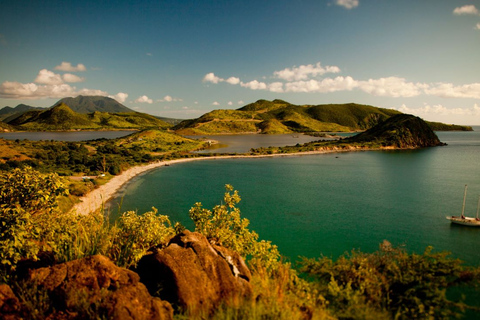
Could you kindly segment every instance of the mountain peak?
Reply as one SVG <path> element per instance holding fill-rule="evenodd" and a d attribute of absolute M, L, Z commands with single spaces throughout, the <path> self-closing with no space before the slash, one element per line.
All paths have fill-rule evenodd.
<path fill-rule="evenodd" d="M 60 105 L 62 103 L 70 107 L 73 111 L 84 114 L 91 113 L 96 111 L 103 112 L 112 112 L 116 113 L 121 112 L 135 112 L 122 104 L 115 100 L 111 98 L 103 96 L 84 96 L 80 95 L 75 97 L 64 98 L 58 101 L 54 106 Z"/>

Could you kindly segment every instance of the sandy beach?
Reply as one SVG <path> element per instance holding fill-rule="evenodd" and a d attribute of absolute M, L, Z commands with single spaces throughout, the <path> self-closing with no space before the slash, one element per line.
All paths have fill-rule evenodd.
<path fill-rule="evenodd" d="M 163 166 L 186 162 L 205 160 L 240 158 L 255 158 L 276 157 L 295 156 L 317 154 L 321 154 L 333 152 L 339 152 L 332 150 L 326 150 L 324 151 L 318 151 L 283 154 L 261 155 L 234 155 L 203 157 L 180 159 L 165 161 L 154 162 L 147 165 L 136 166 L 129 169 L 114 177 L 105 184 L 96 189 L 93 190 L 84 196 L 80 198 L 80 202 L 74 205 L 71 211 L 80 214 L 88 214 L 102 208 L 106 202 L 112 198 L 120 189 L 124 185 L 133 178 L 143 173 Z"/>

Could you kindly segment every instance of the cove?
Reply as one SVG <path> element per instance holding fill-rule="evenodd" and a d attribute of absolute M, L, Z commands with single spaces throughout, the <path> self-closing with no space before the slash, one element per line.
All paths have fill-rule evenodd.
<path fill-rule="evenodd" d="M 242 199 L 239 205 L 243 216 L 251 220 L 250 229 L 256 231 L 262 239 L 270 240 L 279 247 L 281 254 L 295 261 L 298 256 L 317 257 L 322 255 L 334 258 L 353 249 L 369 252 L 377 250 L 380 243 L 385 239 L 397 246 L 404 245 L 408 251 L 421 253 L 428 246 L 433 246 L 435 251 L 451 251 L 453 256 L 475 265 L 480 264 L 480 255 L 475 244 L 480 242 L 480 230 L 452 225 L 445 219 L 446 215 L 458 214 L 461 210 L 464 184 L 468 184 L 470 193 L 467 199 L 467 214 L 474 214 L 480 190 L 480 135 L 478 131 L 470 132 L 438 132 L 440 140 L 449 145 L 442 147 L 402 151 L 369 151 L 270 158 L 207 160 L 184 163 L 160 168 L 131 180 L 110 204 L 111 215 L 128 210 L 137 210 L 139 214 L 150 210 L 154 206 L 173 221 L 179 221 L 188 228 L 193 228 L 187 212 L 197 202 L 202 202 L 205 208 L 211 208 L 222 201 L 225 184 L 231 184 L 238 190 Z"/>

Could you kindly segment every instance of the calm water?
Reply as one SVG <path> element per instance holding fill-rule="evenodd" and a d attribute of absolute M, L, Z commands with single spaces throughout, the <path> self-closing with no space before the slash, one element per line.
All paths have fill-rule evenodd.
<path fill-rule="evenodd" d="M 219 145 L 214 145 L 211 149 L 201 150 L 197 153 L 244 153 L 249 152 L 251 148 L 283 146 L 301 144 L 313 141 L 322 140 L 333 140 L 330 138 L 323 138 L 300 134 L 282 134 L 274 135 L 252 134 L 240 134 L 238 135 L 224 135 L 186 136 L 194 139 L 201 138 L 205 138 L 218 141 Z M 337 133 L 337 135 L 345 137 L 353 134 L 350 133 Z"/>
<path fill-rule="evenodd" d="M 294 260 L 299 256 L 315 257 L 323 255 L 335 258 L 354 248 L 369 252 L 377 250 L 379 243 L 386 239 L 396 245 L 405 245 L 409 251 L 422 252 L 430 244 L 438 251 L 446 250 L 471 264 L 480 264 L 480 229 L 452 225 L 445 219 L 445 215 L 460 214 L 462 206 L 464 185 L 468 183 L 468 189 L 466 213 L 474 216 L 480 190 L 480 132 L 478 126 L 474 132 L 440 132 L 438 137 L 449 146 L 410 151 L 374 151 L 253 159 L 207 160 L 173 165 L 152 171 L 131 181 L 118 196 L 123 198 L 121 211 L 138 209 L 139 213 L 149 211 L 153 205 L 159 209 L 159 213 L 169 215 L 172 221 L 179 221 L 191 228 L 188 211 L 196 202 L 201 202 L 210 209 L 222 200 L 225 184 L 232 184 L 240 193 L 242 200 L 239 205 L 243 216 L 251 220 L 250 228 L 259 233 L 261 238 L 269 240 L 278 245 L 282 254 Z M 119 199 L 115 199 L 111 211 L 115 214 Z"/>
<path fill-rule="evenodd" d="M 125 136 L 130 134 L 136 132 L 131 130 L 123 130 L 119 131 L 77 131 L 55 132 L 0 132 L 0 138 L 11 140 L 15 140 L 17 139 L 21 140 L 25 139 L 34 141 L 45 140 L 68 141 L 83 141 L 99 139 L 103 138 L 108 139 L 113 139 Z"/>

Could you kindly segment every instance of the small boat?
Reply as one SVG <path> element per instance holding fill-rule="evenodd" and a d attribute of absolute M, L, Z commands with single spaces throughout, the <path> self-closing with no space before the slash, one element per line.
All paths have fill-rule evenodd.
<path fill-rule="evenodd" d="M 467 185 L 465 185 L 464 197 L 463 201 L 462 212 L 461 216 L 446 216 L 447 220 L 450 220 L 452 224 L 453 223 L 468 226 L 476 227 L 480 227 L 479 211 L 480 207 L 480 195 L 478 200 L 476 216 L 475 218 L 471 217 L 467 217 L 464 215 L 466 198 L 467 189 Z"/>

